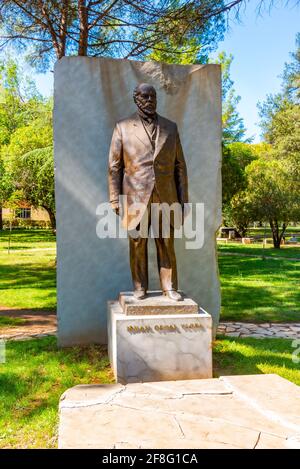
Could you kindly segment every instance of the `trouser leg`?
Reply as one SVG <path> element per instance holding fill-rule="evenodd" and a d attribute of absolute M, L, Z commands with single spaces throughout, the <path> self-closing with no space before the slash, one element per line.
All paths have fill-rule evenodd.
<path fill-rule="evenodd" d="M 129 240 L 130 262 L 131 271 L 134 290 L 142 290 L 147 291 L 148 287 L 148 237 L 143 237 L 146 233 L 139 233 L 142 235 L 136 238 L 131 237 L 129 232 Z M 152 197 L 151 195 L 144 217 L 146 217 L 144 221 L 149 230 L 149 208 L 151 205 Z M 143 231 L 141 224 L 141 221 L 136 228 L 137 231 Z"/>
<path fill-rule="evenodd" d="M 155 239 L 157 255 L 157 261 L 161 287 L 163 291 L 174 290 L 178 290 L 177 272 L 176 259 L 174 247 L 174 228 L 170 225 L 170 236 L 165 238 L 163 236 L 162 223 L 162 214 L 159 209 L 159 220 L 158 227 L 159 233 L 155 235 Z M 129 235 L 130 257 L 130 264 L 134 289 L 147 291 L 148 287 L 148 249 L 147 251 L 148 238 L 139 237 L 137 238 L 131 238 Z M 154 188 L 149 201 L 147 209 L 148 223 L 148 230 L 152 222 L 155 224 L 155 220 L 151 220 L 151 203 L 160 204 L 159 196 L 156 188 Z M 155 231 L 158 229 L 155 226 Z"/>
<path fill-rule="evenodd" d="M 136 239 L 129 237 L 130 259 L 130 264 L 134 290 L 148 290 L 148 258 L 147 245 L 148 239 L 140 237 Z"/>
<path fill-rule="evenodd" d="M 169 237 L 163 237 L 164 233 L 162 226 L 162 212 L 160 208 L 157 215 L 155 215 L 159 217 L 158 237 L 155 237 L 156 248 L 157 254 L 157 261 L 160 280 L 161 287 L 163 291 L 172 290 L 178 290 L 177 272 L 176 259 L 174 247 L 174 229 L 170 224 Z M 152 199 L 154 203 L 160 203 L 159 195 L 155 187 L 152 195 Z"/>
<path fill-rule="evenodd" d="M 164 238 L 160 236 L 159 238 L 155 238 L 157 253 L 157 260 L 158 268 L 160 279 L 161 287 L 163 291 L 172 290 L 178 290 L 177 270 L 175 253 L 174 246 L 174 230 L 171 226 L 170 233 L 170 238 Z"/>

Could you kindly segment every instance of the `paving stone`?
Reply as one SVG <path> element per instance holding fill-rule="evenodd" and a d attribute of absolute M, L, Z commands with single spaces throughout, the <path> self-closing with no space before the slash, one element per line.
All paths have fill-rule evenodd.
<path fill-rule="evenodd" d="M 257 329 L 254 333 L 260 334 L 266 336 L 270 336 L 274 334 L 273 331 L 266 330 L 259 328 L 261 329 Z"/>
<path fill-rule="evenodd" d="M 284 438 L 274 435 L 265 433 L 261 433 L 257 442 L 255 449 L 280 449 L 284 448 L 285 449 L 289 449 L 288 443 L 286 438 Z"/>
<path fill-rule="evenodd" d="M 239 327 L 243 326 L 246 324 L 242 322 L 233 322 L 230 324 L 233 324 Z"/>
<path fill-rule="evenodd" d="M 289 338 L 289 334 L 285 332 L 276 332 L 276 334 L 275 334 L 277 338 Z"/>
<path fill-rule="evenodd" d="M 206 441 L 207 443 L 211 442 L 215 443 L 226 444 L 236 448 L 245 448 L 253 449 L 260 433 L 255 430 L 235 425 L 230 422 L 223 421 L 212 419 L 202 418 L 184 415 L 177 415 L 177 420 L 184 435 L 187 440 L 195 438 L 195 435 L 202 440 Z"/>
<path fill-rule="evenodd" d="M 255 408 L 259 407 L 263 413 L 267 417 L 284 425 L 291 431 L 298 434 L 300 431 L 300 387 L 274 374 L 263 375 L 225 376 L 221 378 L 241 399 L 246 399 L 249 404 Z"/>
<path fill-rule="evenodd" d="M 296 332 L 300 333 L 300 326 L 289 326 L 289 329 L 295 332 Z"/>
<path fill-rule="evenodd" d="M 252 375 L 250 376 L 228 376 L 216 379 L 178 381 L 108 385 L 95 385 L 77 386 L 66 391 L 60 401 L 59 448 L 117 448 L 121 449 L 136 448 L 289 448 L 298 447 L 300 430 L 299 387 L 275 375 Z"/>
<path fill-rule="evenodd" d="M 265 338 L 265 335 L 263 334 L 253 333 L 252 332 L 251 337 L 256 338 Z"/>
<path fill-rule="evenodd" d="M 230 322 L 226 322 L 224 323 L 220 323 L 219 332 L 229 336 L 235 336 L 231 333 L 240 333 L 240 337 L 255 337 L 257 338 L 272 337 L 295 339 L 300 337 L 300 324 L 296 323 L 262 323 L 256 324 L 252 323 Z M 226 328 L 224 331 L 224 325 Z"/>

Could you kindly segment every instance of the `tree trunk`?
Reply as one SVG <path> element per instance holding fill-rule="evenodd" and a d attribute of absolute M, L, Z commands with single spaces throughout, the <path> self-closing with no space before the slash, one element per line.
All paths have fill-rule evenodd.
<path fill-rule="evenodd" d="M 60 40 L 59 49 L 59 55 L 58 57 L 59 59 L 65 56 L 66 52 L 66 38 L 67 30 L 68 14 L 70 6 L 69 1 L 70 0 L 63 0 L 62 12 L 61 14 L 59 30 L 59 36 Z"/>
<path fill-rule="evenodd" d="M 241 238 L 242 237 L 246 237 L 247 232 L 248 228 L 248 226 L 238 226 L 238 230 L 237 230 Z"/>
<path fill-rule="evenodd" d="M 50 16 L 50 12 L 46 3 L 41 0 L 40 0 L 39 4 L 41 11 L 46 23 L 48 31 L 50 33 L 53 46 L 56 55 L 58 59 L 61 58 L 60 55 L 61 54 L 60 49 L 59 37 L 56 33 L 52 19 Z"/>
<path fill-rule="evenodd" d="M 0 230 L 3 230 L 3 214 L 2 207 L 0 207 Z"/>
<path fill-rule="evenodd" d="M 279 249 L 280 249 L 280 242 L 279 235 L 278 222 L 275 220 L 271 220 L 269 221 L 272 232 L 273 242 L 273 244 L 274 248 Z"/>
<path fill-rule="evenodd" d="M 87 54 L 88 38 L 88 16 L 86 4 L 86 0 L 78 0 L 78 7 L 79 25 L 80 33 L 79 37 L 78 56 L 86 56 Z"/>
<path fill-rule="evenodd" d="M 287 226 L 288 225 L 284 222 L 282 225 L 282 229 L 280 233 L 279 225 L 277 220 L 271 220 L 269 221 L 272 232 L 273 242 L 274 248 L 279 249 L 280 249 L 281 245 L 281 242 L 285 233 Z"/>
<path fill-rule="evenodd" d="M 59 28 L 59 41 L 57 53 L 58 59 L 60 59 L 66 55 L 66 51 L 67 29 L 68 13 L 69 5 L 69 0 L 63 0 L 63 4 L 62 8 L 61 13 Z"/>
<path fill-rule="evenodd" d="M 51 211 L 47 213 L 49 213 L 49 214 L 52 230 L 55 231 L 56 229 L 56 219 L 55 214 Z"/>
<path fill-rule="evenodd" d="M 282 225 L 282 230 L 280 234 L 280 244 L 281 242 L 284 237 L 287 226 L 287 223 L 284 222 Z"/>
<path fill-rule="evenodd" d="M 43 206 L 43 207 L 47 212 L 49 216 L 52 230 L 55 232 L 56 228 L 56 218 L 55 214 L 52 210 L 47 207 Z"/>

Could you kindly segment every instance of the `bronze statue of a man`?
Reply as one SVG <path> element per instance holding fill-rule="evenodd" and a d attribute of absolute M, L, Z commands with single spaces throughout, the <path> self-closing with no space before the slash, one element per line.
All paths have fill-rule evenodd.
<path fill-rule="evenodd" d="M 151 204 L 164 203 L 171 205 L 178 201 L 182 208 L 188 201 L 188 185 L 186 165 L 176 123 L 165 118 L 156 113 L 157 100 L 155 88 L 148 84 L 142 83 L 135 88 L 133 96 L 138 111 L 133 115 L 118 122 L 115 127 L 112 138 L 109 157 L 109 193 L 111 206 L 118 215 L 120 214 L 119 195 L 126 196 L 125 208 L 122 214 L 122 223 L 129 231 L 130 263 L 134 288 L 134 295 L 138 300 L 146 297 L 148 286 L 148 270 L 147 237 L 137 236 L 130 236 L 130 231 L 138 228 L 146 211 L 148 216 L 148 231 L 151 224 Z M 182 299 L 178 289 L 176 261 L 174 246 L 174 222 L 170 216 L 169 237 L 163 237 L 162 222 L 162 216 L 160 211 L 159 220 L 159 234 L 155 239 L 160 282 L 163 293 L 171 299 L 177 301 Z M 138 203 L 145 209 L 131 214 L 130 207 Z"/>

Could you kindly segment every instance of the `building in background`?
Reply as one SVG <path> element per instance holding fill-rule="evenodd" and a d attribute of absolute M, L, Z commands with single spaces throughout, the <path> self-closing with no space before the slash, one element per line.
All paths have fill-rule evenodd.
<path fill-rule="evenodd" d="M 18 208 L 14 209 L 4 207 L 2 210 L 3 220 L 4 225 L 9 222 L 10 219 L 12 219 L 12 226 L 22 226 L 26 225 L 31 226 L 38 226 L 45 227 L 50 225 L 50 221 L 49 216 L 47 211 L 41 207 L 34 207 L 30 205 L 26 202 L 19 202 Z"/>

